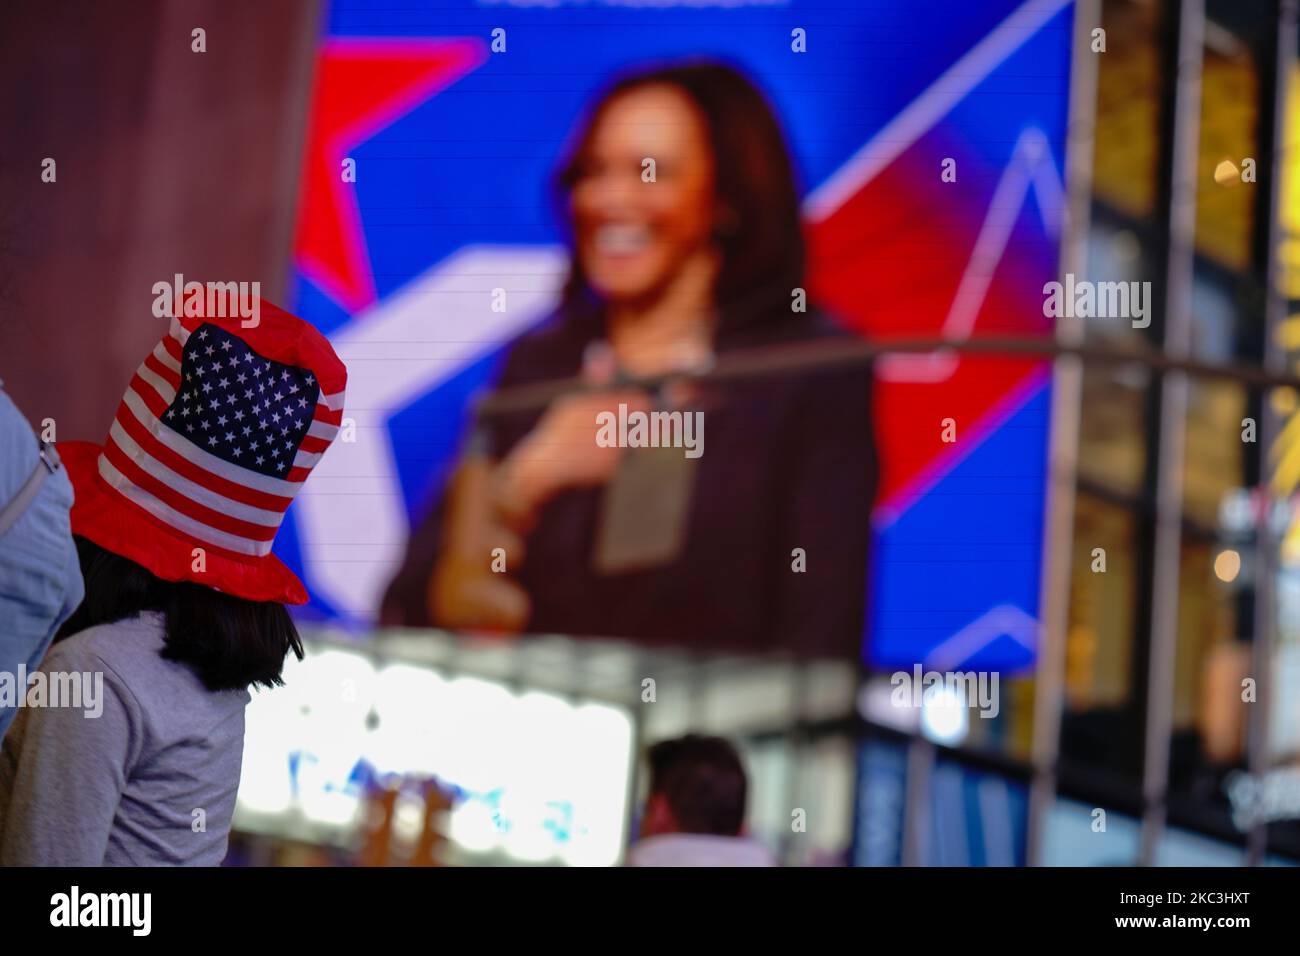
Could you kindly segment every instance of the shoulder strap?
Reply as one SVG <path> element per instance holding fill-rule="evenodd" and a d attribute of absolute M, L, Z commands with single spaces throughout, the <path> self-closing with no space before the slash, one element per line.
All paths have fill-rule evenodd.
<path fill-rule="evenodd" d="M 0 536 L 4 535 L 14 523 L 18 520 L 38 494 L 47 476 L 58 470 L 62 465 L 53 445 L 39 440 L 39 460 L 34 470 L 11 500 L 0 509 Z"/>

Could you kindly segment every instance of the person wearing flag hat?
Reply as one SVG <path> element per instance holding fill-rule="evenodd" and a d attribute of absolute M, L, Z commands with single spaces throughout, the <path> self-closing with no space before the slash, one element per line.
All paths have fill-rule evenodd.
<path fill-rule="evenodd" d="M 61 630 L 39 671 L 0 752 L 0 865 L 217 865 L 225 855 L 242 762 L 244 711 L 251 685 L 276 686 L 288 652 L 303 656 L 301 641 L 285 605 L 306 603 L 306 589 L 270 549 L 283 515 L 340 428 L 347 371 L 324 337 L 307 323 L 262 301 L 256 321 L 183 313 L 136 370 L 103 444 L 61 442 L 59 450 L 76 494 L 70 518 L 85 583 L 85 599 Z"/>

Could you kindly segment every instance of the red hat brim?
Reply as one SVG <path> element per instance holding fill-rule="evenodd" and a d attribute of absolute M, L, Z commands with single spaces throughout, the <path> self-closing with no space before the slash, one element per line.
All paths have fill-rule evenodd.
<path fill-rule="evenodd" d="M 75 500 L 71 512 L 71 531 L 143 567 L 162 580 L 195 582 L 250 601 L 269 601 L 297 605 L 306 603 L 309 597 L 303 584 L 283 562 L 273 554 L 257 557 L 236 555 L 182 535 L 108 486 L 100 477 L 98 463 L 101 447 L 91 442 L 60 442 L 56 448 L 74 488 Z M 204 548 L 205 569 L 201 572 L 193 571 L 194 548 Z"/>

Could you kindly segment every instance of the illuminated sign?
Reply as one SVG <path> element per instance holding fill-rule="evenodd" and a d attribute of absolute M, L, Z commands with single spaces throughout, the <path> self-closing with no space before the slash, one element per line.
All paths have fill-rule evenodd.
<path fill-rule="evenodd" d="M 600 703 L 580 703 L 536 690 L 515 690 L 498 681 L 468 676 L 447 677 L 429 668 L 398 662 L 378 662 L 358 651 L 312 645 L 305 661 L 286 664 L 284 688 L 256 692 L 248 708 L 244 761 L 235 827 L 289 834 L 294 821 L 341 838 L 357 830 L 368 784 L 390 778 L 435 779 L 453 795 L 447 837 L 463 852 L 501 855 L 520 862 L 560 862 L 578 865 L 612 865 L 620 860 L 625 836 L 634 729 L 627 711 Z"/>

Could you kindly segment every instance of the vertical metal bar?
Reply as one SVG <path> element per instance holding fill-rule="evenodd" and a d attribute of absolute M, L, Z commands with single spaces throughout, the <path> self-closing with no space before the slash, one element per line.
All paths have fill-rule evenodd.
<path fill-rule="evenodd" d="M 1143 812 L 1138 863 L 1152 866 L 1165 823 L 1172 724 L 1174 669 L 1177 645 L 1184 455 L 1189 385 L 1186 372 L 1170 371 L 1162 379 L 1156 489 L 1150 655 L 1146 704 L 1143 774 Z M 1205 21 L 1203 0 L 1179 0 L 1170 201 L 1163 347 L 1167 356 L 1181 360 L 1190 355 L 1201 75 Z"/>
<path fill-rule="evenodd" d="M 647 753 L 648 741 L 646 730 L 645 705 L 641 700 L 638 682 L 630 712 L 633 727 L 632 756 L 626 777 L 627 798 L 622 826 L 622 852 L 625 860 L 632 843 L 632 822 L 636 822 L 639 830 L 644 821 L 639 812 L 642 795 L 642 781 L 648 779 Z M 643 665 L 637 668 L 641 674 L 647 674 L 647 668 Z M 642 655 L 637 656 L 644 661 Z"/>
<path fill-rule="evenodd" d="M 779 666 L 789 675 L 794 719 L 792 726 L 787 727 L 783 740 L 790 756 L 786 766 L 786 776 L 782 783 L 787 806 L 793 809 L 801 807 L 809 809 L 805 799 L 815 795 L 801 785 L 804 779 L 803 764 L 811 750 L 805 728 L 810 719 L 808 711 L 810 696 L 808 692 L 809 664 L 805 659 L 781 657 Z M 805 855 L 802 860 L 795 858 L 793 832 L 788 820 L 783 832 L 781 862 L 786 865 L 808 865 L 813 857 L 807 846 L 803 848 Z"/>
<path fill-rule="evenodd" d="M 921 736 L 919 730 L 908 742 L 903 820 L 903 844 L 901 852 L 901 862 L 904 867 L 925 866 L 929 858 L 928 847 L 931 822 L 933 818 L 931 781 L 936 758 L 936 748 L 930 741 Z"/>
<path fill-rule="evenodd" d="M 1274 49 L 1263 64 L 1273 75 L 1260 78 L 1266 96 L 1271 83 L 1271 104 L 1264 109 L 1266 125 L 1262 126 L 1259 185 L 1267 191 L 1261 212 L 1269 219 L 1264 229 L 1264 334 L 1263 364 L 1267 371 L 1284 371 L 1286 360 L 1278 338 L 1286 310 L 1280 282 L 1280 251 L 1282 235 L 1280 209 L 1287 143 L 1283 140 L 1290 73 L 1295 68 L 1299 0 L 1277 0 L 1277 33 Z M 1267 457 L 1280 431 L 1280 421 L 1267 392 L 1261 404 L 1260 439 L 1260 483 L 1263 518 L 1257 523 L 1254 622 L 1250 667 L 1256 683 L 1256 702 L 1247 713 L 1247 769 L 1256 780 L 1268 771 L 1273 656 L 1276 633 L 1276 606 L 1277 542 L 1272 515 L 1274 500 Z M 1267 825 L 1256 821 L 1248 833 L 1247 864 L 1261 865 L 1267 848 Z"/>
<path fill-rule="evenodd" d="M 296 106 L 289 112 L 289 119 L 280 130 L 280 162 L 277 174 L 284 195 L 296 198 L 302 167 L 302 157 L 307 147 L 307 129 L 312 98 L 317 46 L 322 24 L 321 0 L 309 0 L 298 5 L 296 45 L 289 50 L 288 61 L 294 68 L 282 94 Z M 290 276 L 293 259 L 293 236 L 299 210 L 296 201 L 281 203 L 271 226 L 271 233 L 277 238 L 272 245 L 277 260 L 268 280 L 267 294 L 275 302 L 284 302 L 288 297 Z"/>
<path fill-rule="evenodd" d="M 1044 554 L 1040 585 L 1040 616 L 1031 758 L 1033 767 L 1028 813 L 1026 858 L 1029 865 L 1041 865 L 1047 818 L 1055 798 L 1062 714 L 1065 703 L 1065 649 L 1068 620 L 1083 373 L 1082 362 L 1076 355 L 1058 358 L 1054 363 L 1047 498 L 1044 520 Z M 1060 260 L 1061 274 L 1086 275 L 1097 98 L 1098 56 L 1090 52 L 1090 32 L 1100 24 L 1101 0 L 1078 0 L 1075 5 L 1065 169 L 1067 192 Z M 1057 319 L 1056 336 L 1061 345 L 1080 345 L 1083 340 L 1083 320 L 1073 316 Z"/>

